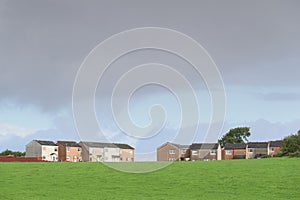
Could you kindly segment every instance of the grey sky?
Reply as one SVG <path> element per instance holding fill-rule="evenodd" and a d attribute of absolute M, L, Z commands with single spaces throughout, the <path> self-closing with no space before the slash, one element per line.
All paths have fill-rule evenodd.
<path fill-rule="evenodd" d="M 299 111 L 300 37 L 300 1 L 294 0 L 278 1 L 274 0 L 254 1 L 130 1 L 42 1 L 36 0 L 18 1 L 0 0 L 0 107 L 7 110 L 7 104 L 17 107 L 37 106 L 41 113 L 47 113 L 56 128 L 63 124 L 56 122 L 62 109 L 70 113 L 72 89 L 77 70 L 85 57 L 96 45 L 113 34 L 129 29 L 138 27 L 155 26 L 173 29 L 184 33 L 192 37 L 205 47 L 216 63 L 223 77 L 228 97 L 228 122 L 234 124 L 234 120 L 242 120 L 253 121 L 273 115 L 272 108 L 262 108 L 270 102 L 282 102 L 273 106 L 286 110 L 282 115 L 284 121 L 291 121 L 300 119 L 300 115 L 293 113 L 289 117 L 289 113 Z M 241 108 L 250 113 L 248 117 L 242 115 Z M 258 110 L 257 114 L 252 113 L 254 108 Z M 164 57 L 165 61 L 170 62 L 168 57 Z M 278 113 L 277 119 L 281 119 Z M 69 124 L 71 119 L 67 119 Z"/>

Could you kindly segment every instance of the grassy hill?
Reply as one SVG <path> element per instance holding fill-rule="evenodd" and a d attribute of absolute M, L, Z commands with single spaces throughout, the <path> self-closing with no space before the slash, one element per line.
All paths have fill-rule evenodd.
<path fill-rule="evenodd" d="M 1 174 L 0 183 L 0 199 L 67 199 L 71 198 L 76 199 L 224 199 L 299 199 L 300 195 L 300 159 L 284 158 L 276 158 L 272 159 L 246 160 L 215 161 L 203 162 L 177 162 L 161 170 L 155 172 L 140 174 L 133 174 L 116 171 L 100 163 L 0 163 L 0 170 Z M 133 165 L 139 163 L 119 163 L 123 165 Z M 142 163 L 149 166 L 152 163 Z"/>

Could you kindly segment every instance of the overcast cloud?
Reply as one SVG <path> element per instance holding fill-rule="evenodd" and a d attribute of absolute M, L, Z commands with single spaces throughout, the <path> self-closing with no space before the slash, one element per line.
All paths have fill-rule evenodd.
<path fill-rule="evenodd" d="M 132 28 L 151 26 L 163 27 L 177 30 L 190 36 L 204 46 L 216 63 L 223 77 L 228 98 L 227 120 L 228 124 L 235 124 L 245 121 L 258 128 L 254 130 L 262 133 L 265 127 L 278 127 L 268 132 L 283 132 L 282 135 L 291 130 L 273 122 L 262 123 L 259 119 L 272 120 L 294 121 L 300 119 L 299 113 L 288 116 L 288 112 L 299 112 L 300 82 L 299 76 L 300 72 L 300 25 L 300 1 L 294 0 L 280 1 L 276 0 L 254 1 L 118 1 L 75 1 L 71 0 L 55 1 L 42 1 L 36 0 L 18 1 L 0 0 L 0 110 L 8 109 L 7 104 L 17 107 L 33 106 L 39 108 L 39 113 L 52 122 L 53 126 L 49 130 L 55 129 L 62 134 L 60 138 L 76 138 L 71 113 L 72 88 L 79 66 L 90 51 L 99 43 L 114 34 Z M 171 64 L 180 63 L 174 61 L 171 56 L 157 56 L 157 52 L 146 52 L 138 57 L 130 56 L 121 63 L 137 63 L 150 60 L 147 56 L 152 57 Z M 19 125 L 6 123 L 3 119 L 0 123 L 0 137 L 6 136 L 4 129 L 11 130 L 16 130 L 15 136 L 23 136 L 31 134 L 35 128 L 23 129 Z M 264 101 L 273 102 L 283 102 L 277 109 L 284 109 L 287 113 L 278 110 L 275 119 L 271 108 L 264 110 Z M 238 105 L 244 106 L 246 115 L 236 110 Z M 189 76 L 193 83 L 197 83 L 197 77 L 191 74 Z M 258 115 L 251 114 L 254 108 L 258 110 Z M 107 90 L 111 89 L 112 85 L 107 84 Z M 100 94 L 97 98 L 107 98 Z M 115 80 L 111 74 L 111 83 Z M 247 112 L 251 117 L 247 118 Z"/>

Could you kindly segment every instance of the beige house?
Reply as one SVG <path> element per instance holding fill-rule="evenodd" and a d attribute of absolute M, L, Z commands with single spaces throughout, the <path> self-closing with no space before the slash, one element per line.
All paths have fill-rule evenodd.
<path fill-rule="evenodd" d="M 221 155 L 221 148 L 220 144 L 216 143 L 193 143 L 190 147 L 190 158 L 192 161 L 203 160 L 221 160 L 222 156 Z"/>
<path fill-rule="evenodd" d="M 58 149 L 58 161 L 77 162 L 81 161 L 82 160 L 81 151 L 81 147 L 77 142 L 73 141 L 57 141 Z"/>
<path fill-rule="evenodd" d="M 190 154 L 189 145 L 182 145 L 168 142 L 164 144 L 157 148 L 157 161 L 172 161 L 185 160 L 189 160 Z"/>
<path fill-rule="evenodd" d="M 130 161 L 134 161 L 134 148 L 126 144 L 100 143 L 102 142 L 80 142 L 79 144 L 82 148 L 82 160 L 86 162 L 116 162 L 125 161 L 123 162 Z"/>
<path fill-rule="evenodd" d="M 36 140 L 34 140 L 32 141 L 26 145 L 26 153 L 25 157 L 40 157 L 43 159 L 41 160 L 50 161 L 54 161 L 52 162 L 58 161 L 58 147 L 54 142 L 50 141 Z"/>

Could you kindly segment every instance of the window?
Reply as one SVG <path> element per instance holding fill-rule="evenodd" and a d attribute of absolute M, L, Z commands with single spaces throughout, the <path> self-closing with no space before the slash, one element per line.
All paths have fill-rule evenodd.
<path fill-rule="evenodd" d="M 57 148 L 55 148 L 54 151 L 57 151 Z"/>
<path fill-rule="evenodd" d="M 70 157 L 68 155 L 66 158 L 67 161 L 70 161 Z"/>
<path fill-rule="evenodd" d="M 186 151 L 186 149 L 182 149 L 181 152 L 182 154 L 186 154 L 187 149 Z"/>
<path fill-rule="evenodd" d="M 248 151 L 248 153 L 253 153 L 253 149 L 251 148 L 249 148 Z"/>
<path fill-rule="evenodd" d="M 66 151 L 69 152 L 70 152 L 70 148 L 68 147 L 66 147 Z"/>
<path fill-rule="evenodd" d="M 230 150 L 226 150 L 225 154 L 226 152 L 226 155 L 232 155 L 232 151 Z"/>
<path fill-rule="evenodd" d="M 175 161 L 175 158 L 169 158 L 169 161 Z"/>
<path fill-rule="evenodd" d="M 46 159 L 46 157 L 44 156 L 41 158 Z"/>
<path fill-rule="evenodd" d="M 78 148 L 78 152 L 82 151 L 81 150 L 81 148 Z"/>
<path fill-rule="evenodd" d="M 275 151 L 275 148 L 271 148 L 270 151 L 273 152 Z"/>
<path fill-rule="evenodd" d="M 192 155 L 198 155 L 198 151 L 196 150 L 192 150 Z"/>
<path fill-rule="evenodd" d="M 175 154 L 175 150 L 174 149 L 170 149 L 172 150 L 169 150 L 169 154 Z"/>
<path fill-rule="evenodd" d="M 216 155 L 216 151 L 217 150 L 214 149 L 210 150 L 210 155 Z"/>

